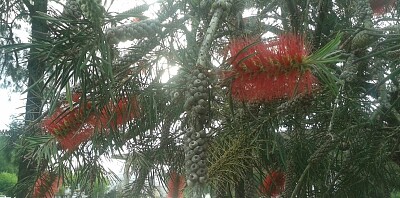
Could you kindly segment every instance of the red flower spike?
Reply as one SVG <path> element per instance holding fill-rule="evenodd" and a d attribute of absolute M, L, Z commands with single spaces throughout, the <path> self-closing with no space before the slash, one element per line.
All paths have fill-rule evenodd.
<path fill-rule="evenodd" d="M 183 190 L 184 190 L 186 184 L 184 176 L 180 175 L 179 176 L 176 172 L 172 172 L 170 175 L 170 178 L 168 182 L 168 191 L 167 198 L 184 198 L 183 194 Z"/>
<path fill-rule="evenodd" d="M 55 197 L 55 195 L 59 190 L 59 189 L 62 185 L 62 179 L 61 179 L 58 177 L 50 177 L 49 173 L 47 172 L 46 172 L 39 178 L 38 178 L 35 184 L 33 194 L 33 198 L 51 198 Z"/>
<path fill-rule="evenodd" d="M 60 144 L 63 150 L 73 150 L 77 148 L 81 143 L 88 140 L 93 135 L 94 131 L 94 127 L 92 125 L 85 123 L 92 119 L 94 119 L 92 115 L 85 115 L 86 111 L 91 108 L 91 104 L 87 103 L 85 108 L 81 108 L 78 106 L 71 110 L 70 111 L 68 105 L 64 104 L 58 107 L 52 115 L 43 119 L 42 124 L 43 128 L 56 137 Z"/>
<path fill-rule="evenodd" d="M 280 35 L 276 40 L 273 40 L 268 43 L 264 43 L 255 38 L 247 37 L 234 39 L 228 46 L 231 56 L 231 63 L 235 72 L 254 72 L 265 71 L 271 74 L 276 73 L 284 73 L 286 70 L 296 68 L 292 66 L 300 65 L 308 54 L 308 52 L 304 44 L 303 38 L 292 34 Z"/>
<path fill-rule="evenodd" d="M 269 55 L 269 59 L 275 63 L 270 67 L 277 67 L 276 70 L 285 72 L 288 70 L 298 69 L 298 66 L 302 64 L 304 59 L 308 54 L 308 50 L 307 50 L 302 37 L 291 34 L 286 34 L 278 37 L 278 39 L 270 42 L 267 44 L 268 51 L 270 51 Z"/>
<path fill-rule="evenodd" d="M 246 37 L 242 38 L 238 38 L 232 41 L 228 47 L 231 54 L 231 63 L 234 69 L 238 72 L 256 72 L 261 70 L 263 66 L 262 61 L 259 56 L 259 50 L 263 50 L 264 44 L 256 38 L 249 38 Z"/>
<path fill-rule="evenodd" d="M 72 101 L 76 103 L 80 101 L 81 95 L 81 93 L 73 93 L 72 96 Z"/>
<path fill-rule="evenodd" d="M 259 191 L 261 194 L 262 195 L 270 196 L 272 197 L 277 196 L 280 194 L 284 191 L 285 181 L 285 177 L 284 173 L 277 171 L 272 171 L 271 174 L 267 175 L 264 180 L 262 184 L 259 187 Z"/>
<path fill-rule="evenodd" d="M 95 113 L 90 111 L 92 107 L 90 102 L 86 103 L 83 108 L 79 105 L 70 111 L 67 104 L 63 104 L 57 108 L 53 114 L 43 119 L 42 124 L 43 128 L 56 137 L 56 138 L 60 143 L 62 149 L 70 151 L 74 150 L 82 143 L 89 140 L 97 129 L 101 129 L 106 127 L 106 125 L 102 123 L 107 123 L 114 129 L 118 126 L 126 123 L 134 118 L 139 117 L 139 106 L 136 97 L 129 98 L 121 98 L 115 106 L 111 103 L 103 108 L 101 116 Z M 75 102 L 79 102 L 81 97 L 80 93 L 74 93 L 71 99 Z"/>
<path fill-rule="evenodd" d="M 132 22 L 136 23 L 141 21 L 141 19 L 137 17 L 132 17 L 131 20 Z"/>
<path fill-rule="evenodd" d="M 125 124 L 129 121 L 135 118 L 139 117 L 139 106 L 136 97 L 127 98 L 125 97 L 126 98 L 121 98 L 117 103 L 116 105 L 115 105 L 111 103 L 103 108 L 102 113 L 99 120 L 102 123 L 97 123 L 96 126 L 100 125 L 103 123 L 108 123 L 111 128 L 115 129 L 116 126 L 119 126 Z"/>
<path fill-rule="evenodd" d="M 370 5 L 374 14 L 379 15 L 389 12 L 391 9 L 395 7 L 396 1 L 394 0 L 370 0 Z"/>
<path fill-rule="evenodd" d="M 302 74 L 298 71 L 292 71 L 289 73 L 277 76 L 270 76 L 265 73 L 257 74 L 243 74 L 233 80 L 231 86 L 231 90 L 232 96 L 235 100 L 252 103 L 256 102 L 271 101 L 281 99 L 292 98 L 299 94 L 311 94 L 313 89 L 318 83 L 317 79 L 312 74 L 312 73 L 308 70 Z"/>
<path fill-rule="evenodd" d="M 78 130 L 80 127 L 85 121 L 85 115 L 84 117 L 85 110 L 78 107 L 73 108 L 75 109 L 69 110 L 69 107 L 63 106 L 59 106 L 52 115 L 43 119 L 42 124 L 45 129 L 52 134 L 56 136 L 63 136 L 71 132 Z"/>
<path fill-rule="evenodd" d="M 256 43 L 256 39 L 252 38 L 243 38 L 232 41 L 229 47 L 232 57 L 231 63 L 233 67 L 233 74 L 229 75 L 234 77 L 231 86 L 231 92 L 234 99 L 246 102 L 257 102 L 270 101 L 280 99 L 291 98 L 298 94 L 306 93 L 311 94 L 312 89 L 317 83 L 317 79 L 313 76 L 309 70 L 305 70 L 302 65 L 306 56 L 309 54 L 304 44 L 304 40 L 298 36 L 289 34 L 279 36 L 276 40 L 265 43 Z"/>
<path fill-rule="evenodd" d="M 74 150 L 82 143 L 87 141 L 91 138 L 94 133 L 95 129 L 94 126 L 86 124 L 85 125 L 81 127 L 78 131 L 70 133 L 69 132 L 66 136 L 57 138 L 60 143 L 62 149 L 65 150 L 73 151 Z"/>

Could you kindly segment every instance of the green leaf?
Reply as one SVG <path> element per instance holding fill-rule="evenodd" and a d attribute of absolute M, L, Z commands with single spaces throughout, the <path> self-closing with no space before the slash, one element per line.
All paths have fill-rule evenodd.
<path fill-rule="evenodd" d="M 335 38 L 328 43 L 323 47 L 312 54 L 312 55 L 308 56 L 304 62 L 304 64 L 309 65 L 314 69 L 317 74 L 319 78 L 335 95 L 339 94 L 339 87 L 338 85 L 343 83 L 334 73 L 334 71 L 326 66 L 326 64 L 333 64 L 342 61 L 340 58 L 340 52 L 338 48 L 341 41 L 342 33 L 338 33 Z"/>

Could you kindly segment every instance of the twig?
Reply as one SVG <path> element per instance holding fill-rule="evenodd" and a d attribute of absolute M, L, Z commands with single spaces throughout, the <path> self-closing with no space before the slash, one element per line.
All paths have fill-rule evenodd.
<path fill-rule="evenodd" d="M 223 4 L 228 5 L 230 5 L 230 1 L 228 1 L 220 0 L 214 3 L 217 7 L 218 6 L 214 13 L 209 26 L 206 32 L 206 34 L 199 51 L 199 55 L 196 64 L 196 66 L 202 66 L 202 67 L 206 66 L 206 60 L 209 54 L 208 54 L 216 31 L 218 27 L 219 21 L 223 13 L 224 9 L 227 9 L 227 7 L 224 7 Z"/>

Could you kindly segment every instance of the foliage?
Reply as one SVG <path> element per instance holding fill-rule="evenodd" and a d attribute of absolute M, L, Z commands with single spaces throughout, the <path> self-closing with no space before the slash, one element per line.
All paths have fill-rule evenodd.
<path fill-rule="evenodd" d="M 10 140 L 10 138 L 5 135 L 7 134 L 2 134 L 0 137 L 0 149 L 1 147 L 0 154 L 0 171 L 3 172 L 16 173 L 17 171 L 16 165 L 14 162 L 15 156 L 15 152 L 13 148 L 11 146 L 9 142 Z"/>
<path fill-rule="evenodd" d="M 32 50 L 29 58 L 41 61 L 44 74 L 39 82 L 45 83 L 40 91 L 43 115 L 27 124 L 26 129 L 39 128 L 40 132 L 24 137 L 18 147 L 26 149 L 28 159 L 41 165 L 36 172 L 46 170 L 56 172 L 69 182 L 93 192 L 96 184 L 116 180 L 115 175 L 102 166 L 102 159 L 120 156 L 126 159 L 124 197 L 145 197 L 157 190 L 155 180 L 166 182 L 166 173 L 173 171 L 186 176 L 185 196 L 198 197 L 208 191 L 216 197 L 256 197 L 266 175 L 278 170 L 286 175 L 283 197 L 386 197 L 392 192 L 400 189 L 399 106 L 399 52 L 400 48 L 398 4 L 383 6 L 388 12 L 373 8 L 368 0 L 352 1 L 343 0 L 329 1 L 270 1 L 266 0 L 244 1 L 234 0 L 202 1 L 182 0 L 178 1 L 166 0 L 147 5 L 136 5 L 132 10 L 121 13 L 112 13 L 98 0 L 69 0 L 66 9 L 74 8 L 73 12 L 54 10 L 35 13 L 33 18 L 47 21 L 49 32 L 45 37 L 40 37 L 29 43 L 11 44 L 0 47 L 6 53 L 18 53 L 28 48 Z M 261 75 L 267 75 L 273 86 L 287 87 L 288 70 L 306 70 L 317 78 L 306 94 L 286 94 L 278 99 L 250 102 L 232 97 L 232 86 L 251 86 L 254 79 L 243 68 L 245 63 Z M 72 149 L 63 151 L 55 135 L 44 127 L 41 118 L 60 121 L 52 125 L 65 126 L 70 111 L 91 104 L 86 113 L 106 118 L 90 137 Z M 307 45 L 307 56 L 297 62 L 284 46 L 293 46 L 293 42 L 277 47 L 273 40 L 285 33 L 301 36 Z M 246 55 L 235 61 L 227 48 L 231 42 L 241 36 L 260 38 L 268 47 L 269 56 L 264 57 L 263 50 L 255 43 L 249 43 L 236 50 Z M 112 126 L 124 112 L 116 111 L 119 99 L 136 97 L 138 108 L 124 108 L 140 112 L 126 122 Z M 276 74 L 263 71 L 256 58 L 264 64 L 274 65 L 282 80 L 276 81 Z M 78 135 L 89 123 L 84 119 L 75 121 L 71 131 Z M 229 76 L 233 71 L 240 71 L 247 79 L 242 85 L 236 76 Z M 154 15 L 145 17 L 145 10 L 152 11 Z M 296 75 L 291 82 L 302 78 Z M 82 95 L 77 101 L 74 94 Z M 244 16 L 251 11 L 252 17 Z M 65 110 L 59 110 L 61 104 Z"/>
<path fill-rule="evenodd" d="M 0 192 L 6 194 L 4 195 L 11 196 L 12 194 L 12 192 L 13 188 L 17 182 L 17 175 L 14 173 L 1 172 L 0 175 Z"/>
<path fill-rule="evenodd" d="M 21 134 L 23 129 L 22 123 L 18 121 L 13 121 L 13 122 L 9 124 L 9 129 L 0 131 L 0 171 L 3 172 L 13 173 L 17 173 L 18 169 L 17 168 L 18 164 L 17 163 L 17 159 L 16 155 L 17 151 L 15 148 L 16 143 L 18 138 Z"/>
<path fill-rule="evenodd" d="M 14 44 L 22 42 L 20 37 L 21 35 L 17 33 L 22 27 L 27 16 L 23 14 L 25 11 L 22 1 L 16 0 L 6 1 L 0 2 L 0 45 L 5 45 Z M 0 69 L 0 84 L 2 88 L 13 88 L 20 91 L 27 79 L 27 74 L 25 62 L 26 62 L 26 55 L 27 51 L 25 50 L 18 52 L 7 52 L 0 48 L 0 60 L 1 64 Z"/>

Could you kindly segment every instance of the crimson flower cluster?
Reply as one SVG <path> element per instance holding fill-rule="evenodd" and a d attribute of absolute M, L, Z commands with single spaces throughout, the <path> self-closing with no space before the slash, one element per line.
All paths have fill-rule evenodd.
<path fill-rule="evenodd" d="M 186 183 L 185 181 L 185 177 L 182 175 L 177 174 L 174 170 L 170 175 L 170 178 L 167 185 L 168 187 L 168 191 L 167 198 L 184 198 L 183 191 L 185 187 Z"/>
<path fill-rule="evenodd" d="M 274 197 L 279 195 L 284 191 L 285 181 L 285 175 L 283 172 L 277 171 L 271 171 L 265 178 L 263 182 L 259 187 L 259 191 L 261 195 L 266 196 Z"/>
<path fill-rule="evenodd" d="M 228 47 L 231 55 L 230 62 L 233 67 L 233 71 L 230 74 L 233 79 L 231 85 L 231 89 L 232 97 L 238 101 L 249 102 L 253 103 L 258 102 L 272 101 L 280 99 L 291 98 L 298 94 L 311 94 L 312 90 L 318 83 L 316 77 L 312 74 L 310 70 L 304 67 L 304 61 L 308 54 L 308 51 L 305 46 L 303 39 L 299 36 L 290 34 L 280 35 L 275 41 L 263 42 L 256 38 L 248 37 L 244 37 L 233 39 Z"/>
<path fill-rule="evenodd" d="M 49 172 L 44 172 L 36 181 L 34 186 L 33 197 L 36 198 L 51 198 L 55 197 L 55 195 L 59 190 L 59 189 L 62 185 L 62 179 L 61 179 L 58 177 L 50 177 L 50 176 Z"/>
<path fill-rule="evenodd" d="M 57 107 L 57 108 L 52 115 L 47 117 L 42 120 L 42 127 L 51 134 L 56 137 L 61 146 L 62 149 L 71 151 L 76 149 L 80 144 L 90 139 L 96 130 L 103 129 L 107 127 L 114 129 L 119 126 L 124 124 L 133 119 L 139 117 L 139 106 L 136 97 L 127 98 L 127 97 L 119 99 L 115 105 L 112 101 L 102 109 L 99 113 L 92 110 L 92 103 L 87 101 L 85 105 L 80 104 L 80 94 L 74 93 L 72 97 L 73 102 L 77 104 L 71 110 L 67 102 L 64 103 Z"/>
<path fill-rule="evenodd" d="M 370 0 L 370 5 L 374 14 L 378 15 L 387 13 L 388 12 L 394 8 L 396 3 L 396 0 Z"/>

